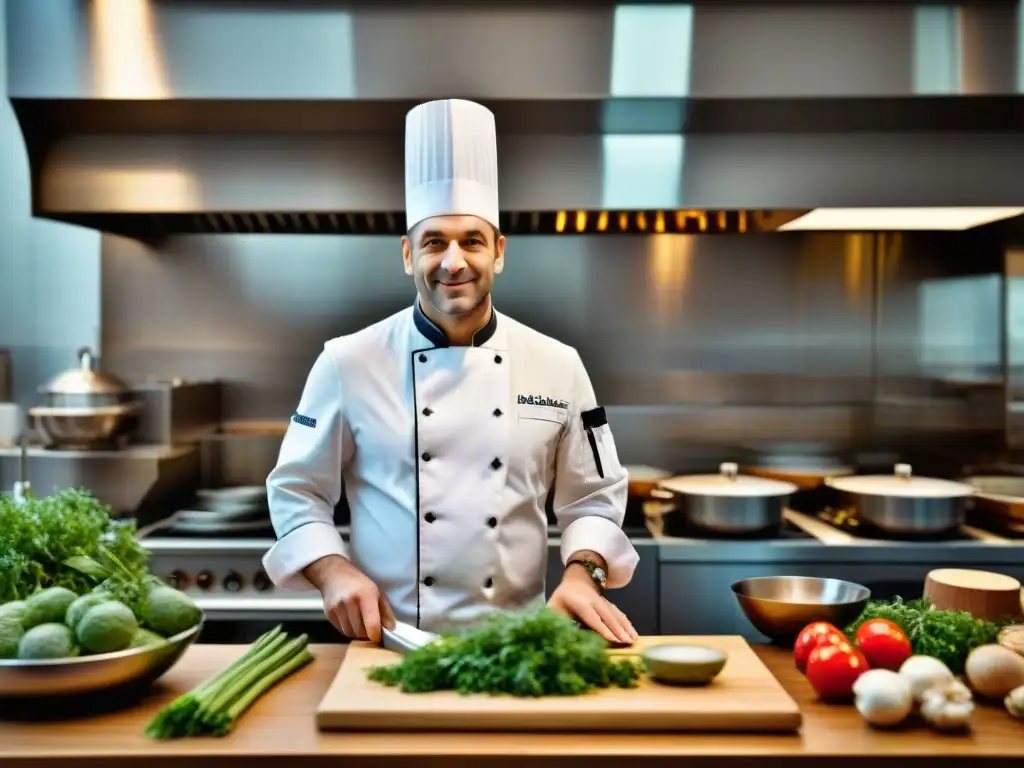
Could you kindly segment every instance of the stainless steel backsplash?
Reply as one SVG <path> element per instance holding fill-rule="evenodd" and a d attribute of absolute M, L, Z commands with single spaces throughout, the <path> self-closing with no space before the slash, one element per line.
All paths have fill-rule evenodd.
<path fill-rule="evenodd" d="M 690 470 L 731 457 L 740 445 L 767 442 L 810 442 L 929 458 L 938 453 L 960 463 L 973 451 L 999 448 L 1002 442 L 1003 400 L 1001 381 L 1001 261 L 964 235 L 868 235 L 790 233 L 765 235 L 679 236 L 524 237 L 510 240 L 506 268 L 496 281 L 495 304 L 502 311 L 579 349 L 601 401 L 607 405 L 623 461 Z M 398 240 L 380 237 L 245 235 L 178 237 L 157 250 L 141 242 L 105 235 L 102 252 L 103 367 L 123 375 L 223 379 L 226 419 L 286 419 L 293 409 L 310 366 L 326 339 L 356 330 L 412 303 L 414 287 L 401 269 Z"/>

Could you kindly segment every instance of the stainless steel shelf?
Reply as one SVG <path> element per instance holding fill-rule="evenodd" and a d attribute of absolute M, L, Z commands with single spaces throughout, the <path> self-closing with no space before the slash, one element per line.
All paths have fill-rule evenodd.
<path fill-rule="evenodd" d="M 119 450 L 70 450 L 50 449 L 39 446 L 28 447 L 26 453 L 29 458 L 60 459 L 92 459 L 122 461 L 127 460 L 166 460 L 178 458 L 194 452 L 196 447 L 189 445 L 167 445 L 157 444 L 151 445 L 131 445 Z M 0 457 L 20 457 L 22 450 L 18 447 L 0 448 Z"/>

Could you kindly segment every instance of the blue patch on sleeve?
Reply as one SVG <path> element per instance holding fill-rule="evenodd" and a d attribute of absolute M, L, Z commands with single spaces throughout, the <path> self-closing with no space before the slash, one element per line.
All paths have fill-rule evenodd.
<path fill-rule="evenodd" d="M 311 428 L 316 428 L 316 419 L 296 413 L 292 417 L 292 421 L 297 424 Z"/>

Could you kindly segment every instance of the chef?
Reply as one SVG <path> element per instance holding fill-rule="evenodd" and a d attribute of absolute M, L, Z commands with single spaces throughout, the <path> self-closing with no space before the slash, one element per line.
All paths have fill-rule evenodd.
<path fill-rule="evenodd" d="M 262 560 L 268 576 L 283 589 L 320 591 L 327 616 L 343 635 L 380 641 L 381 628 L 399 620 L 436 633 L 474 624 L 493 611 L 521 608 L 544 597 L 548 536 L 545 500 L 551 490 L 561 537 L 562 579 L 548 602 L 613 642 L 632 643 L 637 633 L 622 612 L 604 597 L 604 589 L 625 586 L 631 578 L 639 556 L 621 528 L 627 495 L 627 475 L 619 460 L 607 420 L 577 351 L 498 312 L 491 303 L 491 286 L 504 264 L 505 237 L 500 234 L 494 114 L 481 105 L 460 99 L 422 103 L 406 115 L 406 236 L 402 238 L 403 263 L 418 293 L 411 306 L 365 329 L 328 341 L 312 366 L 267 484 L 270 514 L 278 539 Z M 344 543 L 332 515 L 344 489 L 351 512 L 351 537 Z"/>

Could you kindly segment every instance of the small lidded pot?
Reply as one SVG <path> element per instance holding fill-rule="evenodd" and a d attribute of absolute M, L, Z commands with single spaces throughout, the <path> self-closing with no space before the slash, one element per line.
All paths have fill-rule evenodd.
<path fill-rule="evenodd" d="M 78 351 L 79 367 L 61 373 L 40 389 L 44 397 L 44 405 L 28 410 L 34 427 L 49 448 L 89 450 L 121 447 L 137 425 L 140 408 L 134 394 L 120 379 L 93 369 L 93 353 L 86 347 Z"/>
<path fill-rule="evenodd" d="M 796 483 L 739 474 L 737 463 L 728 462 L 720 465 L 718 474 L 681 476 L 659 481 L 659 487 L 675 494 L 679 502 L 676 514 L 682 524 L 691 528 L 721 535 L 747 535 L 769 531 L 780 526 L 788 500 L 797 489 Z M 667 526 L 666 533 L 672 536 L 671 528 L 676 526 Z"/>
<path fill-rule="evenodd" d="M 842 494 L 841 506 L 854 513 L 859 521 L 884 532 L 896 535 L 914 535 L 943 533 L 958 528 L 963 522 L 968 501 L 976 491 L 971 485 L 944 479 L 913 476 L 911 464 L 895 464 L 892 475 L 855 475 L 827 479 L 827 484 Z"/>
<path fill-rule="evenodd" d="M 132 402 L 134 397 L 127 385 L 118 378 L 95 369 L 93 353 L 87 346 L 78 350 L 79 366 L 66 371 L 53 378 L 39 390 L 44 396 L 44 405 L 53 408 L 85 408 L 120 405 Z"/>

